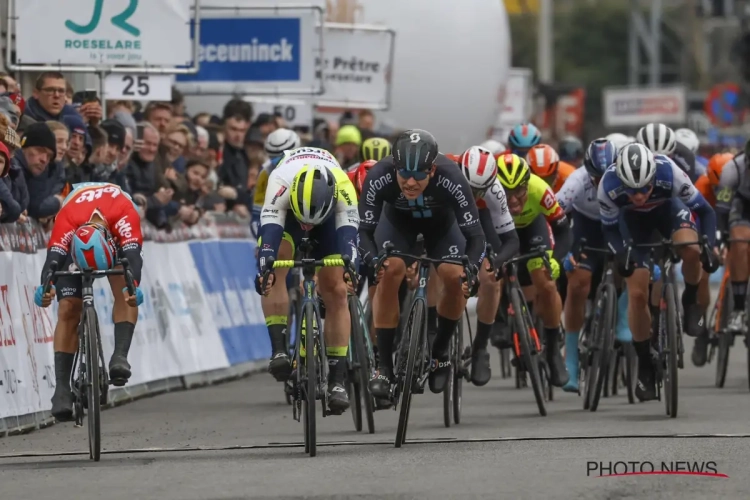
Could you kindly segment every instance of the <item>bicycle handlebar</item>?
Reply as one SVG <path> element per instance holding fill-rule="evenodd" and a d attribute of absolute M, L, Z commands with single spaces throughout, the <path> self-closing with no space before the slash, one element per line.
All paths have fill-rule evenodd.
<path fill-rule="evenodd" d="M 512 258 L 506 261 L 502 269 L 495 269 L 492 262 L 493 260 L 490 256 L 494 257 L 494 252 L 488 247 L 487 252 L 489 262 L 489 266 L 488 270 L 491 272 L 495 272 L 496 279 L 501 279 L 503 275 L 507 275 L 509 269 L 514 265 L 521 261 L 528 260 L 535 258 L 542 258 L 544 266 L 550 275 L 552 274 L 551 266 L 547 249 L 543 247 L 538 249 Z"/>
<path fill-rule="evenodd" d="M 317 267 L 343 267 L 345 275 L 348 275 L 356 290 L 357 284 L 357 275 L 352 269 L 350 256 L 344 255 L 341 257 L 336 257 L 319 259 L 281 260 L 276 261 L 273 257 L 266 258 L 267 268 L 262 277 L 261 281 L 262 285 L 261 289 L 265 290 L 268 279 L 275 269 L 285 269 Z"/>
<path fill-rule="evenodd" d="M 126 282 L 126 287 L 130 296 L 135 295 L 135 281 L 132 275 L 132 272 L 129 267 L 129 262 L 127 258 L 121 258 L 118 262 L 122 269 L 97 270 L 57 271 L 58 266 L 58 262 L 52 262 L 43 284 L 43 290 L 45 294 L 49 293 L 55 278 L 61 277 L 78 276 L 86 276 L 94 278 L 106 276 L 124 275 Z"/>

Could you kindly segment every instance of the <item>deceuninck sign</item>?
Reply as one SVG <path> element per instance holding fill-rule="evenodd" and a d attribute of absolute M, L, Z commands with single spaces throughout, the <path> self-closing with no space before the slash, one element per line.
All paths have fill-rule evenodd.
<path fill-rule="evenodd" d="M 191 64 L 190 3 L 183 0 L 16 0 L 16 42 L 17 62 L 21 64 L 50 64 L 95 66 L 154 66 L 178 66 Z"/>

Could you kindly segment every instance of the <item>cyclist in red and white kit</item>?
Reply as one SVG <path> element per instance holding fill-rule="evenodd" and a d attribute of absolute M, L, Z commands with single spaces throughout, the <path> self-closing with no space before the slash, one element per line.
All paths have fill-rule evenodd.
<path fill-rule="evenodd" d="M 56 263 L 59 270 L 93 269 L 97 270 L 112 269 L 117 263 L 118 255 L 127 259 L 137 288 L 140 281 L 143 262 L 142 249 L 143 241 L 140 224 L 140 217 L 130 196 L 116 185 L 108 183 L 83 183 L 74 185 L 73 189 L 63 202 L 54 224 L 41 277 L 44 284 L 52 262 Z M 56 386 L 52 401 L 52 414 L 59 421 L 71 420 L 73 400 L 70 379 L 78 343 L 77 329 L 82 310 L 82 277 L 65 277 L 53 280 L 54 287 L 45 295 L 42 285 L 35 290 L 35 303 L 41 307 L 48 307 L 56 294 L 59 301 L 58 318 L 54 335 L 54 351 Z M 111 383 L 118 386 L 125 385 L 131 374 L 127 356 L 132 340 L 138 313 L 137 306 L 143 302 L 143 295 L 139 287 L 132 296 L 128 293 L 124 276 L 108 276 L 114 299 L 113 315 L 115 345 L 109 368 Z"/>

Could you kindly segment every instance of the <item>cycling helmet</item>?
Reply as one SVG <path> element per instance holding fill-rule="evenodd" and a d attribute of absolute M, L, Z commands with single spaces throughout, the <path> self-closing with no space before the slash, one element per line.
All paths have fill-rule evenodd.
<path fill-rule="evenodd" d="M 360 155 L 363 161 L 372 160 L 378 161 L 391 154 L 391 145 L 389 141 L 382 138 L 374 137 L 366 140 L 362 143 Z"/>
<path fill-rule="evenodd" d="M 654 155 L 645 145 L 638 143 L 630 144 L 621 150 L 617 157 L 616 164 L 616 173 L 618 177 L 625 186 L 634 189 L 639 189 L 649 185 L 656 173 L 656 167 Z"/>
<path fill-rule="evenodd" d="M 481 147 L 488 150 L 494 155 L 500 155 L 506 151 L 506 146 L 498 141 L 490 139 L 491 140 L 487 140 L 480 144 L 480 148 Z"/>
<path fill-rule="evenodd" d="M 526 156 L 526 160 L 532 173 L 540 177 L 545 178 L 556 175 L 560 160 L 558 153 L 551 146 L 544 144 L 538 144 L 529 150 Z"/>
<path fill-rule="evenodd" d="M 708 163 L 706 174 L 711 185 L 715 186 L 719 184 L 721 173 L 725 164 L 733 159 L 734 155 L 730 153 L 717 153 L 711 157 Z"/>
<path fill-rule="evenodd" d="M 71 253 L 74 264 L 81 270 L 106 270 L 110 269 L 114 266 L 116 259 L 116 251 L 108 230 L 104 225 L 95 223 L 88 223 L 79 227 L 75 232 L 72 240 Z"/>
<path fill-rule="evenodd" d="M 700 141 L 697 135 L 691 130 L 687 128 L 681 128 L 674 131 L 675 135 L 676 141 L 684 145 L 688 149 L 696 155 L 700 145 Z"/>
<path fill-rule="evenodd" d="M 368 172 L 377 162 L 376 160 L 367 160 L 360 163 L 356 169 L 354 175 L 354 183 L 358 194 L 362 192 L 363 185 Z"/>
<path fill-rule="evenodd" d="M 661 123 L 649 123 L 638 131 L 636 138 L 638 143 L 644 145 L 651 150 L 653 154 L 663 154 L 669 156 L 674 153 L 676 145 L 676 140 L 674 131 L 667 126 Z"/>
<path fill-rule="evenodd" d="M 494 157 L 491 151 L 478 146 L 473 146 L 464 152 L 459 159 L 459 165 L 471 188 L 475 191 L 483 191 L 489 188 L 495 181 L 497 174 L 496 166 Z"/>
<path fill-rule="evenodd" d="M 510 154 L 501 155 L 497 160 L 497 177 L 501 184 L 507 189 L 512 190 L 528 183 L 531 175 L 531 171 L 526 161 L 522 158 L 514 154 Z"/>
<path fill-rule="evenodd" d="M 300 223 L 310 225 L 320 225 L 332 211 L 335 203 L 336 193 L 336 182 L 333 174 L 325 165 L 304 165 L 293 179 L 290 190 L 290 197 L 292 212 Z"/>
<path fill-rule="evenodd" d="M 591 142 L 585 153 L 583 163 L 585 169 L 592 178 L 601 178 L 606 170 L 610 166 L 616 161 L 617 155 L 617 148 L 613 143 L 605 138 L 600 138 Z"/>
<path fill-rule="evenodd" d="M 287 151 L 293 150 L 300 147 L 301 141 L 297 133 L 292 130 L 284 128 L 279 128 L 269 134 L 265 141 L 264 148 L 269 157 L 273 158 L 283 156 L 284 152 Z"/>
<path fill-rule="evenodd" d="M 336 146 L 340 146 L 344 144 L 355 144 L 359 147 L 362 143 L 362 136 L 360 130 L 356 126 L 352 125 L 343 125 L 339 130 L 336 137 Z"/>
<path fill-rule="evenodd" d="M 394 142 L 393 149 L 394 162 L 397 169 L 411 171 L 428 171 L 432 166 L 439 152 L 437 143 L 433 135 L 425 130 L 417 129 L 410 129 L 399 134 Z"/>
<path fill-rule="evenodd" d="M 578 163 L 584 155 L 584 146 L 580 139 L 574 136 L 567 136 L 560 141 L 557 148 L 559 154 L 560 160 L 570 163 L 578 164 Z"/>
<path fill-rule="evenodd" d="M 509 134 L 508 141 L 511 149 L 515 150 L 520 149 L 524 150 L 529 149 L 541 142 L 541 134 L 538 128 L 532 124 L 519 124 L 514 127 Z"/>
<path fill-rule="evenodd" d="M 618 152 L 626 145 L 632 142 L 637 142 L 624 134 L 620 133 L 611 133 L 604 138 L 613 143 Z"/>

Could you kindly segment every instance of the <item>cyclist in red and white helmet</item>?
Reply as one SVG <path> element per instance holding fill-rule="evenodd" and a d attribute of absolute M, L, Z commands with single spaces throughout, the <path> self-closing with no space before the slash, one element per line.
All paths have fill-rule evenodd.
<path fill-rule="evenodd" d="M 491 151 L 474 145 L 459 156 L 457 162 L 470 186 L 478 209 L 480 220 L 486 240 L 496 254 L 492 264 L 497 270 L 518 252 L 520 245 L 511 214 L 508 209 L 505 192 L 497 177 L 496 161 Z M 495 319 L 501 293 L 501 283 L 495 279 L 494 273 L 487 271 L 489 262 L 486 258 L 479 272 L 479 284 L 477 307 L 477 321 L 476 334 L 472 348 L 471 381 L 478 386 L 485 385 L 491 378 L 489 355 L 487 348 L 489 338 Z"/>

